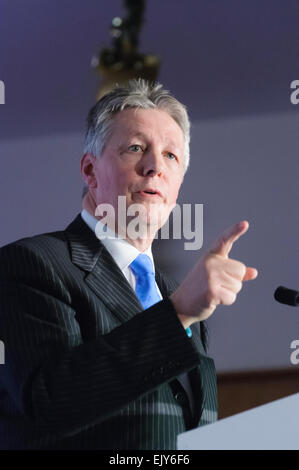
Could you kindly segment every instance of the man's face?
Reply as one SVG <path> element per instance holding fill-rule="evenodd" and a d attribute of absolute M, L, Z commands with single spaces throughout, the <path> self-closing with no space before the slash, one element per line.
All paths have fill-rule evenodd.
<path fill-rule="evenodd" d="M 139 109 L 135 108 L 118 112 L 113 119 L 112 132 L 106 143 L 100 158 L 93 160 L 93 185 L 89 185 L 89 189 L 96 204 L 109 203 L 114 207 L 117 221 L 118 196 L 125 196 L 126 210 L 133 204 L 142 204 L 145 211 L 143 222 L 156 231 L 164 224 L 176 203 L 183 176 L 184 154 L 184 139 L 182 130 L 169 114 L 164 111 L 155 109 Z"/>

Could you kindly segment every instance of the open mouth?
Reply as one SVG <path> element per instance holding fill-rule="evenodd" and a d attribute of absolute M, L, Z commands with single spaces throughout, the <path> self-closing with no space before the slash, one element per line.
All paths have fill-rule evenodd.
<path fill-rule="evenodd" d="M 161 195 L 158 191 L 150 190 L 143 190 L 138 192 L 141 196 L 151 198 L 161 197 Z"/>
<path fill-rule="evenodd" d="M 150 197 L 157 196 L 162 197 L 160 191 L 156 190 L 153 188 L 145 188 L 147 189 L 140 190 L 139 193 L 140 194 L 144 196 L 148 196 Z"/>

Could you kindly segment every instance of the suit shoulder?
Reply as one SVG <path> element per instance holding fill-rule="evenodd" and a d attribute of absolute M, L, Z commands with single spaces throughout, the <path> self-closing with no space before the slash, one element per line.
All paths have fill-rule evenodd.
<path fill-rule="evenodd" d="M 44 251 L 52 247 L 57 248 L 61 247 L 67 244 L 67 239 L 65 233 L 62 229 L 61 231 L 48 232 L 27 237 L 22 238 L 0 247 L 0 254 L 2 255 L 6 253 L 9 253 L 25 251 L 36 253 Z"/>
<path fill-rule="evenodd" d="M 29 237 L 19 239 L 0 248 L 0 273 L 19 272 L 19 273 L 31 270 L 32 273 L 35 269 L 40 270 L 42 266 L 48 265 L 52 265 L 54 260 L 58 260 L 67 256 L 68 248 L 67 239 L 64 231 L 56 231 L 54 232 L 48 232 Z"/>

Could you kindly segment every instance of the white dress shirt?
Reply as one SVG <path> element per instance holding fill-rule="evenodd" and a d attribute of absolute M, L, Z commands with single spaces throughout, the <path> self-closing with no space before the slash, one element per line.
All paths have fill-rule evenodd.
<path fill-rule="evenodd" d="M 135 292 L 136 284 L 136 279 L 130 267 L 130 265 L 141 252 L 126 240 L 117 236 L 113 231 L 103 224 L 84 209 L 81 211 L 81 217 L 101 241 L 120 269 Z M 153 264 L 154 272 L 155 274 L 155 267 L 152 253 L 151 246 L 147 249 L 143 253 L 149 256 Z M 161 300 L 163 298 L 156 282 L 157 289 Z"/>

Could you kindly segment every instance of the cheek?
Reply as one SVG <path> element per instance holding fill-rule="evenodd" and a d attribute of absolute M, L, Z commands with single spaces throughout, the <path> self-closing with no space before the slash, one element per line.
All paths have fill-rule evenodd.
<path fill-rule="evenodd" d="M 181 179 L 177 179 L 176 181 L 172 181 L 172 184 L 170 185 L 169 192 L 169 201 L 172 203 L 176 202 L 181 184 Z"/>
<path fill-rule="evenodd" d="M 118 201 L 118 196 L 127 196 L 128 190 L 128 183 L 126 178 L 124 174 L 117 173 L 117 174 L 111 172 L 105 176 L 108 178 L 101 182 L 101 186 L 99 186 L 98 191 L 99 197 L 106 202 L 108 202 L 116 208 Z"/>
<path fill-rule="evenodd" d="M 117 182 L 116 178 L 117 176 L 115 173 L 114 168 L 110 165 L 106 164 L 106 165 L 103 164 L 98 171 L 97 180 L 97 194 L 100 199 L 105 200 L 110 199 L 110 197 L 115 190 L 115 186 Z"/>

